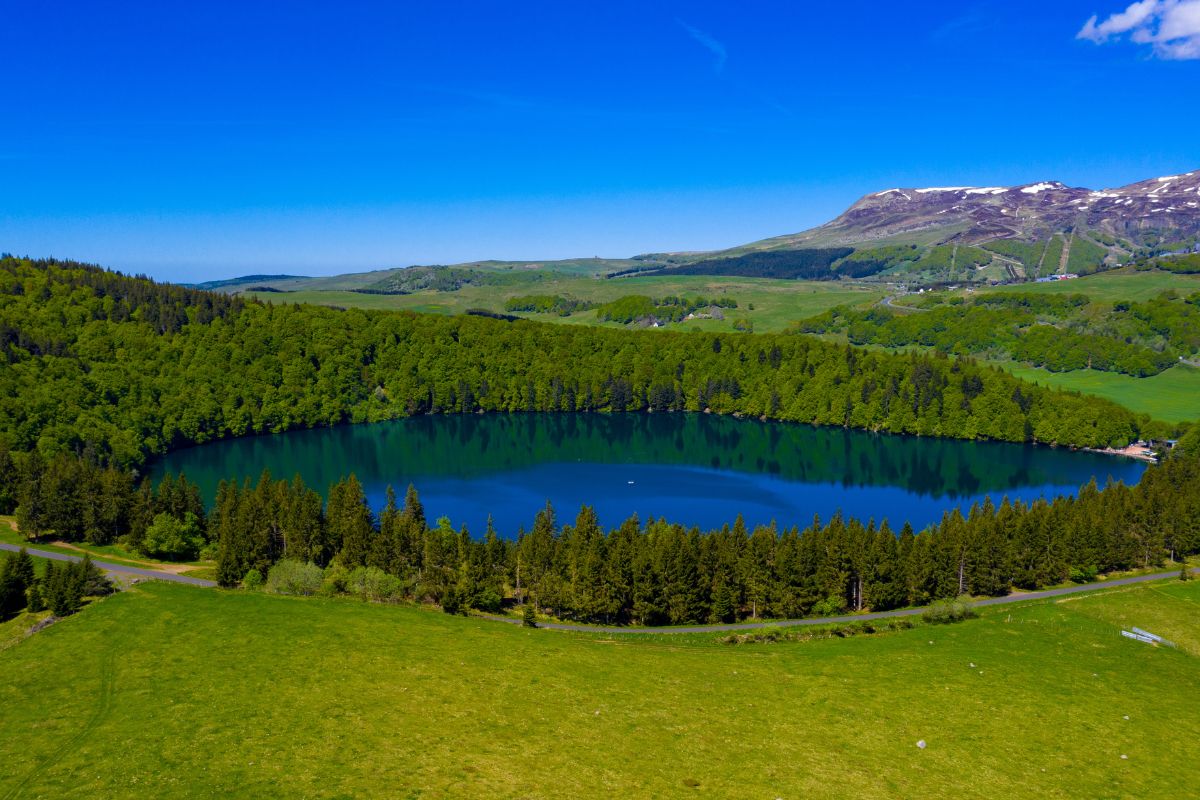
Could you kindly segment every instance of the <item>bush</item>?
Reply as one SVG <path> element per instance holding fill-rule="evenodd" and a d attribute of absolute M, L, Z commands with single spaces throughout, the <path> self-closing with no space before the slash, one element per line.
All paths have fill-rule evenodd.
<path fill-rule="evenodd" d="M 484 612 L 495 613 L 500 611 L 502 606 L 502 599 L 498 593 L 492 589 L 486 589 L 476 594 L 471 603 L 473 607 Z"/>
<path fill-rule="evenodd" d="M 321 590 L 324 576 L 323 570 L 315 564 L 291 559 L 285 559 L 275 564 L 269 571 L 265 585 L 267 590 L 277 594 L 307 596 L 313 595 Z"/>
<path fill-rule="evenodd" d="M 523 608 L 522 615 L 522 622 L 525 627 L 533 628 L 537 628 L 536 612 L 532 603 L 526 603 Z"/>
<path fill-rule="evenodd" d="M 200 532 L 197 518 L 189 511 L 182 521 L 167 513 L 158 514 L 146 530 L 138 549 L 145 555 L 153 558 L 178 561 L 191 559 L 196 557 L 205 542 Z"/>
<path fill-rule="evenodd" d="M 394 601 L 403 597 L 403 583 L 400 578 L 386 573 L 375 567 L 360 567 L 350 573 L 347 583 L 349 590 L 367 601 L 381 602 Z"/>
<path fill-rule="evenodd" d="M 844 598 L 832 596 L 817 602 L 813 607 L 811 612 L 812 616 L 821 617 L 833 616 L 838 615 L 845 610 L 845 602 Z"/>
<path fill-rule="evenodd" d="M 351 574 L 340 562 L 335 561 L 325 570 L 324 578 L 321 588 L 321 595 L 330 596 L 349 592 Z"/>
<path fill-rule="evenodd" d="M 256 590 L 261 588 L 263 584 L 263 577 L 260 571 L 255 568 L 251 568 L 246 574 L 243 579 L 242 584 L 243 588 L 250 590 Z"/>
<path fill-rule="evenodd" d="M 1098 573 L 1098 568 L 1094 565 L 1089 566 L 1077 567 L 1072 567 L 1069 572 L 1069 576 L 1070 580 L 1076 583 L 1088 583 L 1096 580 Z"/>
<path fill-rule="evenodd" d="M 962 599 L 962 597 L 954 600 L 940 600 L 927 607 L 922 614 L 922 619 L 926 622 L 932 624 L 947 624 L 959 622 L 969 618 L 978 617 L 978 612 Z"/>

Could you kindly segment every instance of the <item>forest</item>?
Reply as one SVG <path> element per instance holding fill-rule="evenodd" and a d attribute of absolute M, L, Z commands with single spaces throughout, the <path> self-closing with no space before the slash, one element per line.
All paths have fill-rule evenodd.
<path fill-rule="evenodd" d="M 1171 291 L 1147 302 L 1091 303 L 1089 298 L 1081 294 L 983 293 L 966 299 L 957 295 L 934 294 L 916 301 L 919 313 L 899 313 L 886 307 L 861 310 L 838 308 L 796 324 L 796 331 L 804 333 L 844 333 L 852 344 L 890 347 L 923 346 L 958 355 L 985 355 L 996 358 L 1007 358 L 1059 372 L 1088 368 L 1143 377 L 1157 374 L 1200 351 L 1200 293 L 1183 299 Z"/>
<path fill-rule="evenodd" d="M 261 304 L 126 277 L 83 264 L 0 259 L 0 421 L 0 513 L 14 512 L 24 535 L 103 544 L 119 541 L 135 551 L 160 558 L 216 557 L 219 582 L 228 586 L 275 577 L 273 585 L 375 586 L 377 592 L 459 608 L 493 609 L 512 596 L 566 619 L 651 624 L 888 608 L 966 593 L 985 595 L 1162 562 L 1196 550 L 1200 473 L 1193 430 L 1164 464 L 1148 471 L 1138 486 L 1085 487 L 1079 497 L 1032 505 L 990 502 L 920 532 L 839 517 L 801 529 L 733 525 L 705 533 L 661 520 L 630 520 L 605 532 L 587 506 L 567 525 L 547 506 L 514 541 L 426 521 L 415 488 L 374 516 L 352 474 L 324 495 L 295 479 L 223 484 L 211 510 L 184 476 L 164 478 L 156 487 L 136 472 L 146 457 L 180 445 L 238 435 L 420 414 L 492 411 L 712 411 L 926 435 L 1091 445 L 1127 442 L 1138 433 L 1138 419 L 1113 403 L 1038 388 L 965 359 L 866 352 L 798 335 L 671 334 L 554 326 L 488 319 Z"/>
<path fill-rule="evenodd" d="M 671 275 L 713 275 L 786 279 L 832 280 L 842 277 L 862 277 L 878 271 L 878 265 L 874 262 L 850 262 L 842 269 L 835 269 L 834 263 L 854 253 L 853 249 L 844 247 L 752 252 L 742 255 L 708 259 L 669 269 Z"/>
<path fill-rule="evenodd" d="M 732 309 L 738 306 L 736 299 L 725 297 L 706 298 L 701 296 L 691 297 L 669 296 L 661 298 L 653 298 L 642 295 L 627 295 L 602 305 L 597 310 L 597 318 L 606 321 L 612 321 L 627 324 L 640 320 L 653 319 L 662 322 L 680 322 L 690 314 L 705 312 L 712 308 Z"/>
<path fill-rule="evenodd" d="M 125 277 L 86 265 L 5 257 L 0 265 L 0 445 L 13 453 L 74 453 L 129 468 L 169 449 L 229 437 L 433 413 L 516 411 L 629 412 L 704 411 L 926 436 L 1040 442 L 1089 447 L 1126 444 L 1137 438 L 1144 421 L 1110 401 L 1038 387 L 972 361 L 932 355 L 871 352 L 795 334 L 762 335 L 620 330 L 506 321 L 476 316 L 442 316 L 253 302 Z"/>
<path fill-rule="evenodd" d="M 924 531 L 839 516 L 804 527 L 746 526 L 741 519 L 706 533 L 661 519 L 632 519 L 605 531 L 591 508 L 584 505 L 572 521 L 561 521 L 549 503 L 515 539 L 501 538 L 490 524 L 481 538 L 443 518 L 429 524 L 416 489 L 410 486 L 401 503 L 389 487 L 386 506 L 375 516 L 353 474 L 334 484 L 325 497 L 298 478 L 277 481 L 265 472 L 256 483 L 222 482 L 210 511 L 186 477 L 166 475 L 156 488 L 121 471 L 62 454 L 45 463 L 34 455 L 19 472 L 15 501 L 20 528 L 31 539 L 52 530 L 59 539 L 105 544 L 118 541 L 143 554 L 187 559 L 201 552 L 216 557 L 218 582 L 227 587 L 263 585 L 282 594 L 357 593 L 374 600 L 411 600 L 441 605 L 445 611 L 496 611 L 515 600 L 560 618 L 591 622 L 654 625 L 736 621 L 744 618 L 826 616 L 848 611 L 885 610 L 966 595 L 996 596 L 1129 569 L 1159 567 L 1200 552 L 1200 429 L 1193 428 L 1162 463 L 1147 469 L 1138 485 L 1083 486 L 1078 496 L 1027 504 L 987 500 L 964 515 L 955 509 Z"/>
<path fill-rule="evenodd" d="M 596 307 L 596 303 L 560 295 L 527 295 L 510 298 L 505 302 L 505 311 L 511 311 L 538 313 L 552 313 L 561 316 L 567 316 L 578 311 L 589 310 Z"/>

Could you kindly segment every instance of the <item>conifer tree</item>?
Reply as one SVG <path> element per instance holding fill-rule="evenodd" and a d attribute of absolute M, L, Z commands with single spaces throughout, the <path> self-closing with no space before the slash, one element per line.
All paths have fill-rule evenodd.
<path fill-rule="evenodd" d="M 26 594 L 27 587 L 18 573 L 15 554 L 9 554 L 4 560 L 0 570 L 0 620 L 7 619 L 25 607 L 27 603 Z"/>
<path fill-rule="evenodd" d="M 326 515 L 331 540 L 339 547 L 339 561 L 349 569 L 365 565 L 372 548 L 374 530 L 371 512 L 361 485 L 353 472 L 348 478 L 334 485 L 330 493 Z"/>
<path fill-rule="evenodd" d="M 371 550 L 367 557 L 367 564 L 397 575 L 403 574 L 402 532 L 401 534 L 402 514 L 397 505 L 396 495 L 392 485 L 386 487 L 386 500 L 385 505 L 379 516 L 379 533 L 374 539 Z"/>

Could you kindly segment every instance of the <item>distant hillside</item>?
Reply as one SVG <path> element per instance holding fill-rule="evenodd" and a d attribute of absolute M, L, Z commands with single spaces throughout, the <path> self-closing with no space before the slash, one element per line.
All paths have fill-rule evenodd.
<path fill-rule="evenodd" d="M 1200 171 L 1146 180 L 1115 189 L 1093 190 L 1051 181 L 1008 187 L 964 187 L 892 188 L 865 195 L 835 219 L 812 230 L 783 235 L 719 251 L 645 254 L 626 259 L 585 258 L 554 261 L 480 261 L 448 266 L 424 266 L 315 278 L 292 276 L 251 276 L 199 285 L 232 293 L 262 286 L 284 291 L 361 291 L 400 294 L 424 290 L 456 291 L 464 285 L 486 285 L 497 272 L 509 276 L 502 282 L 513 286 L 525 276 L 557 275 L 634 278 L 652 275 L 706 275 L 774 277 L 823 280 L 875 276 L 921 284 L 949 281 L 972 283 L 1010 282 L 1067 273 L 1084 274 L 1170 252 L 1186 252 L 1200 240 Z"/>
<path fill-rule="evenodd" d="M 1126 261 L 1131 257 L 1186 247 L 1200 239 L 1200 171 L 1142 181 L 1115 189 L 1094 190 L 1068 187 L 1056 180 L 1011 187 L 960 187 L 894 188 L 866 195 L 833 221 L 804 232 L 775 237 L 706 256 L 732 256 L 761 251 L 783 251 L 840 246 L 854 246 L 857 258 L 899 246 L 914 246 L 922 255 L 909 263 L 908 271 L 921 271 L 921 258 L 936 270 L 951 257 L 950 248 L 970 247 L 974 256 L 980 248 L 990 253 L 987 263 L 971 262 L 976 270 L 991 265 L 1008 268 L 1009 278 L 1029 278 L 1061 272 L 1087 272 Z"/>
<path fill-rule="evenodd" d="M 240 287 L 253 284 L 264 285 L 270 285 L 279 281 L 306 280 L 306 276 L 299 276 L 283 274 L 272 275 L 258 274 L 192 284 L 182 284 L 191 288 L 213 291 L 226 290 L 231 287 Z"/>

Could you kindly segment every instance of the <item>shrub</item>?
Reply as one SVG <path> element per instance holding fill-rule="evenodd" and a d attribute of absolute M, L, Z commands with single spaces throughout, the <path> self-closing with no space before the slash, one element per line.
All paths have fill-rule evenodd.
<path fill-rule="evenodd" d="M 158 514 L 146 530 L 138 549 L 146 556 L 167 560 L 187 560 L 196 557 L 204 543 L 203 537 L 200 532 L 197 517 L 188 511 L 183 521 L 167 513 Z"/>
<path fill-rule="evenodd" d="M 537 628 L 536 613 L 532 603 L 526 603 L 523 608 L 522 617 L 522 622 L 525 627 L 533 628 Z"/>
<path fill-rule="evenodd" d="M 375 567 L 360 567 L 350 573 L 347 583 L 347 589 L 367 601 L 384 602 L 400 599 L 403 595 L 403 583 L 400 578 L 386 573 Z"/>
<path fill-rule="evenodd" d="M 285 559 L 275 564 L 269 571 L 265 585 L 267 590 L 276 594 L 310 596 L 320 591 L 324 576 L 323 570 L 315 564 L 291 559 Z"/>
<path fill-rule="evenodd" d="M 811 612 L 813 616 L 821 617 L 834 616 L 839 614 L 845 610 L 845 600 L 840 597 L 835 597 L 831 596 L 816 603 L 813 607 Z"/>
<path fill-rule="evenodd" d="M 250 590 L 256 590 L 261 588 L 263 584 L 263 577 L 260 571 L 255 568 L 251 568 L 244 577 L 242 583 L 243 588 Z"/>
<path fill-rule="evenodd" d="M 1069 574 L 1070 580 L 1076 583 L 1088 583 L 1094 581 L 1098 574 L 1098 568 L 1094 565 L 1089 566 L 1077 567 L 1071 567 Z"/>
<path fill-rule="evenodd" d="M 494 613 L 500 611 L 502 604 L 502 599 L 497 592 L 489 588 L 482 591 L 476 594 L 471 603 L 472 607 L 485 612 Z"/>
<path fill-rule="evenodd" d="M 325 569 L 323 581 L 320 591 L 323 596 L 335 596 L 335 595 L 349 592 L 350 573 L 339 561 L 335 560 Z"/>
<path fill-rule="evenodd" d="M 927 607 L 922 613 L 922 617 L 925 622 L 932 624 L 947 624 L 959 622 L 969 618 L 978 617 L 978 612 L 962 599 L 962 597 L 954 600 L 940 600 Z"/>

